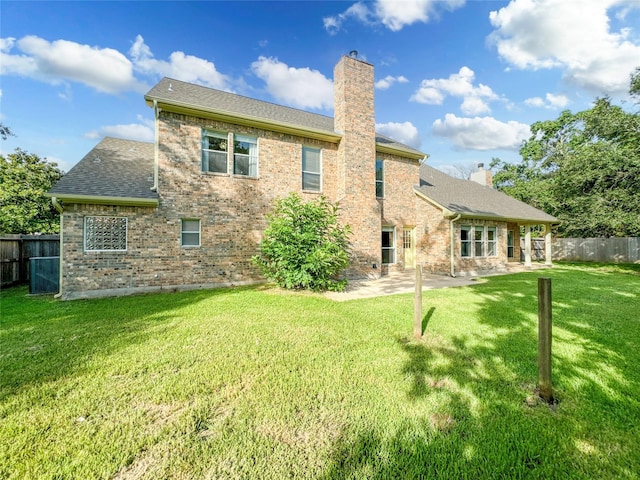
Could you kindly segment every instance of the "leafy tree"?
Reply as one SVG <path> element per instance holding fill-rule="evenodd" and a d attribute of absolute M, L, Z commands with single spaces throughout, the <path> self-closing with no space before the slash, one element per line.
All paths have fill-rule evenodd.
<path fill-rule="evenodd" d="M 636 101 L 640 103 L 640 67 L 637 67 L 633 74 L 631 75 L 630 88 L 629 92 L 632 97 L 636 99 Z"/>
<path fill-rule="evenodd" d="M 2 138 L 2 140 L 6 140 L 9 136 L 15 136 L 8 126 L 5 126 L 1 121 L 0 123 L 0 138 Z"/>
<path fill-rule="evenodd" d="M 253 261 L 261 270 L 264 275 L 280 287 L 292 289 L 327 290 L 343 291 L 347 280 L 339 280 L 338 275 L 348 267 L 348 238 L 351 227 L 339 225 L 339 207 L 322 197 L 315 201 L 303 202 L 299 194 L 293 193 L 277 201 L 273 213 L 269 215 L 269 223 L 260 246 L 260 255 L 253 257 Z"/>
<path fill-rule="evenodd" d="M 60 179 L 63 174 L 56 164 L 24 151 L 18 148 L 6 156 L 0 154 L 0 232 L 17 234 L 42 233 L 59 233 L 59 216 L 49 199 L 44 194 Z"/>
<path fill-rule="evenodd" d="M 559 229 L 559 235 L 567 237 L 589 237 L 640 236 L 640 114 L 627 112 L 620 107 L 612 104 L 610 98 L 598 98 L 591 109 L 576 113 L 564 110 L 556 120 L 537 122 L 531 126 L 531 136 L 521 149 L 522 163 L 514 165 L 495 160 L 491 167 L 499 169 L 494 178 L 494 186 L 512 196 L 558 217 L 563 222 Z M 631 78 L 636 80 L 636 88 L 640 89 L 640 69 Z"/>

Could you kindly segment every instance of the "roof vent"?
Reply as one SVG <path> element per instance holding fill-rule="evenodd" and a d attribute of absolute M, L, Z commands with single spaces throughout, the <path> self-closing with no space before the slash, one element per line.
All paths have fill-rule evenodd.
<path fill-rule="evenodd" d="M 356 50 L 352 50 L 349 52 L 349 56 L 352 58 L 357 59 L 358 55 L 358 51 Z"/>
<path fill-rule="evenodd" d="M 169 92 L 173 92 L 172 83 L 170 83 L 168 89 Z"/>
<path fill-rule="evenodd" d="M 94 156 L 93 162 L 96 163 L 96 164 L 101 162 L 101 161 L 100 157 L 96 156 L 95 158 Z"/>

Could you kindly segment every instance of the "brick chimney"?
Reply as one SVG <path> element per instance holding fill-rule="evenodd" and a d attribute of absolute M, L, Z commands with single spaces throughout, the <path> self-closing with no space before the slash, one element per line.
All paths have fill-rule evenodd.
<path fill-rule="evenodd" d="M 484 170 L 484 163 L 478 163 L 478 171 L 474 172 L 470 175 L 470 180 L 475 181 L 475 182 L 488 187 L 493 188 L 492 175 L 491 170 Z"/>
<path fill-rule="evenodd" d="M 347 274 L 352 277 L 376 277 L 380 275 L 381 255 L 381 222 L 380 207 L 375 194 L 375 166 L 376 154 L 375 131 L 374 90 L 374 69 L 372 65 L 357 59 L 357 52 L 353 52 L 348 56 L 343 56 L 334 69 L 334 129 L 343 135 L 338 147 L 337 158 L 338 188 L 338 200 L 341 206 L 343 221 L 352 227 L 352 251 L 351 268 Z M 374 263 L 378 269 L 373 268 Z"/>

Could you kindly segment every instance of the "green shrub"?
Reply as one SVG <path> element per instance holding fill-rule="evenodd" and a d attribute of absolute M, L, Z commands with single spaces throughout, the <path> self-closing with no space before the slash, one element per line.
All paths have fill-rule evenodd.
<path fill-rule="evenodd" d="M 327 290 L 339 291 L 344 289 L 347 280 L 339 279 L 340 273 L 346 269 L 349 263 L 348 254 L 350 227 L 339 224 L 339 207 L 323 196 L 314 201 L 304 202 L 298 194 L 292 193 L 287 197 L 277 200 L 274 211 L 269 217 L 269 223 L 260 246 L 260 254 L 252 259 L 266 277 L 281 287 L 290 289 Z"/>

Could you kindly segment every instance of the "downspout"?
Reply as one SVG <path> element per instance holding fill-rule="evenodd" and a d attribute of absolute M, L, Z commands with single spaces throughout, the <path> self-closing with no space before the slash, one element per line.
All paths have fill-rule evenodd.
<path fill-rule="evenodd" d="M 152 191 L 157 192 L 158 188 L 158 174 L 159 166 L 158 168 L 159 148 L 159 114 L 160 110 L 157 105 L 157 100 L 154 99 L 153 102 L 155 124 L 154 141 L 154 164 L 153 185 L 151 188 Z"/>
<path fill-rule="evenodd" d="M 60 215 L 59 224 L 60 222 L 59 245 L 59 289 L 58 293 L 53 298 L 60 298 L 62 295 L 61 288 L 62 290 L 63 268 L 63 212 L 63 208 L 59 201 L 54 195 L 51 199 L 53 205 Z"/>
<path fill-rule="evenodd" d="M 460 213 L 454 217 L 450 219 L 450 275 L 452 278 L 456 278 L 455 271 L 455 230 L 454 223 L 462 217 Z"/>

